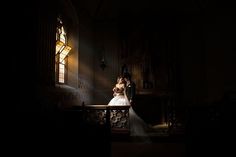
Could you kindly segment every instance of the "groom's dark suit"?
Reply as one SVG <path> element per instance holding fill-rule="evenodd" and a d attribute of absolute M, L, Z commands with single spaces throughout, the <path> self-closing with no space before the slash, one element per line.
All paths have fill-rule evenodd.
<path fill-rule="evenodd" d="M 126 93 L 128 100 L 132 103 L 134 101 L 136 92 L 136 87 L 135 83 L 131 81 L 129 85 L 126 86 Z"/>

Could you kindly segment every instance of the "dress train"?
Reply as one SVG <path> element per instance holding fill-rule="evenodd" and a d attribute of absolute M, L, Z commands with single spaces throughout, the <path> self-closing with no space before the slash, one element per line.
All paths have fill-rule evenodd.
<path fill-rule="evenodd" d="M 131 105 L 126 96 L 127 95 L 118 95 L 114 97 L 113 97 L 108 104 L 110 106 L 130 106 L 129 111 L 129 123 L 130 135 L 136 142 L 147 143 L 151 143 L 150 137 L 149 136 L 147 132 L 148 128 L 148 126 L 143 119 L 138 116 Z"/>

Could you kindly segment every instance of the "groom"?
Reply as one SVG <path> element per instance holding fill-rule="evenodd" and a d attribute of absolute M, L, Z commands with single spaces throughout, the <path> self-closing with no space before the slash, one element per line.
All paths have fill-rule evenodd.
<path fill-rule="evenodd" d="M 125 81 L 127 82 L 126 85 L 126 93 L 128 100 L 129 100 L 131 105 L 135 104 L 134 103 L 135 96 L 136 92 L 136 87 L 135 83 L 131 80 L 131 75 L 129 73 L 125 73 L 124 76 Z"/>

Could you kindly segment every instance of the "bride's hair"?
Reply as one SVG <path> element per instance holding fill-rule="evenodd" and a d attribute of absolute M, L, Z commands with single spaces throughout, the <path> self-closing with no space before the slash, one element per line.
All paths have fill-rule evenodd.
<path fill-rule="evenodd" d="M 126 87 L 126 82 L 123 76 L 122 77 L 121 75 L 117 77 L 117 83 L 120 83 L 120 79 L 122 84 L 123 83 Z"/>
<path fill-rule="evenodd" d="M 118 76 L 117 79 L 117 84 L 119 81 L 122 77 L 123 76 Z"/>

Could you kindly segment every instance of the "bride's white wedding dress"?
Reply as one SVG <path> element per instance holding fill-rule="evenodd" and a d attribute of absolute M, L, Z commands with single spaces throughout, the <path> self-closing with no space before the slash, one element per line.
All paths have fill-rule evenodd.
<path fill-rule="evenodd" d="M 130 106 L 129 111 L 129 116 L 130 136 L 139 138 L 139 142 L 145 142 L 150 143 L 151 141 L 147 133 L 148 126 L 144 121 L 144 120 L 139 117 L 133 109 L 125 93 L 125 89 L 121 89 L 121 91 L 120 92 L 115 94 L 115 95 L 110 101 L 108 104 L 110 106 Z"/>

